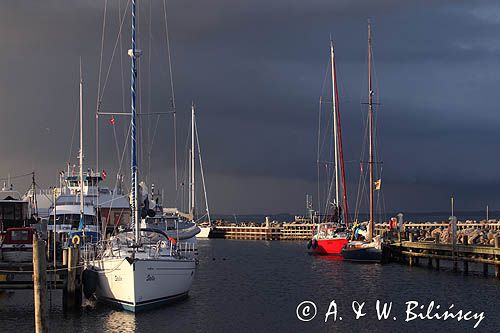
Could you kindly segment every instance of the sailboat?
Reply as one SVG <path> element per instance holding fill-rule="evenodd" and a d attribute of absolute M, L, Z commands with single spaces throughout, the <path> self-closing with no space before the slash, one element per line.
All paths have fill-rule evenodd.
<path fill-rule="evenodd" d="M 139 206 L 139 193 L 137 158 L 136 91 L 137 70 L 136 61 L 142 52 L 136 46 L 136 0 L 131 0 L 132 20 L 132 48 L 127 52 L 131 58 L 131 186 L 132 230 L 124 230 L 113 236 L 104 245 L 104 250 L 88 262 L 89 274 L 85 274 L 89 285 L 96 285 L 96 294 L 99 299 L 113 304 L 128 311 L 136 312 L 187 297 L 193 281 L 196 267 L 195 259 L 184 257 L 177 248 L 175 240 L 159 229 L 140 228 L 141 218 Z"/>
<path fill-rule="evenodd" d="M 342 255 L 344 256 L 344 260 L 360 262 L 381 262 L 382 258 L 382 241 L 380 237 L 374 237 L 374 194 L 375 186 L 373 165 L 374 167 L 374 151 L 373 128 L 373 97 L 374 93 L 372 87 L 372 48 L 371 25 L 369 20 L 368 22 L 368 93 L 369 97 L 368 106 L 369 106 L 368 113 L 369 149 L 369 221 L 366 239 L 362 241 L 354 240 L 348 243 L 342 251 Z"/>
<path fill-rule="evenodd" d="M 197 148 L 200 166 L 200 173 L 202 178 L 203 192 L 204 194 L 207 222 L 197 223 L 200 231 L 196 236 L 198 238 L 209 238 L 212 228 L 207 196 L 202 162 L 201 157 L 201 150 L 199 142 L 196 120 L 194 102 L 191 108 L 192 113 L 191 126 L 191 138 L 190 161 L 190 168 L 189 172 L 190 176 L 189 184 L 190 188 L 189 195 L 189 214 L 194 222 L 196 219 L 196 200 L 195 189 L 195 164 L 196 148 Z"/>
<path fill-rule="evenodd" d="M 334 159 L 335 202 L 333 203 L 334 209 L 333 217 L 331 222 L 319 223 L 315 228 L 312 239 L 308 242 L 307 246 L 313 254 L 341 255 L 343 247 L 348 243 L 348 216 L 347 195 L 345 181 L 345 176 L 342 145 L 342 139 L 338 98 L 338 92 L 336 79 L 335 56 L 333 42 L 330 41 L 332 93 L 333 129 Z M 341 170 L 343 190 L 343 209 L 340 204 L 339 185 L 339 164 Z M 345 225 L 341 222 L 343 218 Z"/>

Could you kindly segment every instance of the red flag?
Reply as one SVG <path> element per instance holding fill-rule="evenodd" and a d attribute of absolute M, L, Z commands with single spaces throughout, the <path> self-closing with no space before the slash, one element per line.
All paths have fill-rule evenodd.
<path fill-rule="evenodd" d="M 104 169 L 101 174 L 102 176 L 102 178 L 104 181 L 107 175 L 106 171 Z"/>
<path fill-rule="evenodd" d="M 110 124 L 113 125 L 115 125 L 115 119 L 113 115 L 110 120 Z"/>

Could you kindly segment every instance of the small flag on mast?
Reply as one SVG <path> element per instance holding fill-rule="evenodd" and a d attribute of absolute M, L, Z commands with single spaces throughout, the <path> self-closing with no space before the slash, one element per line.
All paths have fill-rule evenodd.
<path fill-rule="evenodd" d="M 380 190 L 381 188 L 381 179 L 377 179 L 379 180 L 374 181 L 374 190 Z"/>

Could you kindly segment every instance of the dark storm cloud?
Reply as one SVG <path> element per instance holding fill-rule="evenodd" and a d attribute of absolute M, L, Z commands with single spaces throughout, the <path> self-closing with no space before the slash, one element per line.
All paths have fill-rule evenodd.
<path fill-rule="evenodd" d="M 316 193 L 316 140 L 318 101 L 321 94 L 328 98 L 329 84 L 321 91 L 329 56 L 328 41 L 331 34 L 335 42 L 341 97 L 348 178 L 352 199 L 357 184 L 365 108 L 366 90 L 366 19 L 371 16 L 374 32 L 374 51 L 376 70 L 376 96 L 381 102 L 378 114 L 380 156 L 384 163 L 384 191 L 387 210 L 444 210 L 450 193 L 461 196 L 462 209 L 476 209 L 500 199 L 493 185 L 500 183 L 496 166 L 500 162 L 495 153 L 500 118 L 496 107 L 500 52 L 500 6 L 491 1 L 284 1 L 170 1 L 168 7 L 179 130 L 179 165 L 183 164 L 191 100 L 196 102 L 201 142 L 212 209 L 220 213 L 302 212 L 304 193 Z M 95 165 L 94 121 L 104 1 L 51 1 L 5 1 L 0 12 L 0 73 L 1 120 L 0 125 L 1 153 L 0 175 L 36 168 L 42 184 L 51 185 L 69 157 L 75 162 L 77 140 L 70 151 L 78 99 L 78 58 L 82 56 L 84 68 L 86 163 Z M 152 71 L 149 75 L 149 1 L 139 1 L 139 46 L 146 52 L 140 61 L 142 110 L 161 111 L 169 109 L 170 90 L 161 1 L 152 1 L 151 51 Z M 129 60 L 125 55 L 130 38 L 128 17 L 124 27 L 122 48 L 117 50 L 103 95 L 102 108 L 106 111 L 121 111 L 129 107 Z M 165 188 L 170 202 L 174 201 L 172 124 L 171 117 L 162 117 L 152 150 L 150 180 Z M 100 119 L 100 165 L 113 173 L 118 166 L 114 137 L 106 116 Z M 118 28 L 118 0 L 108 0 L 102 83 L 108 69 Z M 116 126 L 119 146 L 122 151 L 128 120 L 120 117 Z M 156 118 L 143 118 L 143 142 L 152 141 L 146 130 L 155 126 Z M 148 149 L 143 149 L 141 171 L 146 177 L 148 166 Z M 123 62 L 123 97 L 120 58 Z M 127 2 L 122 0 L 120 4 L 122 11 Z M 127 158 L 123 170 L 128 173 Z"/>

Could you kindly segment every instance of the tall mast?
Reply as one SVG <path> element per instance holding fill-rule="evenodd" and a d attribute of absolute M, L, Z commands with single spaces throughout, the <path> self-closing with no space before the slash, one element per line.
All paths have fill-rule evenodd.
<path fill-rule="evenodd" d="M 137 142 L 136 138 L 137 134 L 136 121 L 136 81 L 137 77 L 136 58 L 140 55 L 140 51 L 136 51 L 136 0 L 132 0 L 131 12 L 132 20 L 132 48 L 127 52 L 131 58 L 131 197 L 132 219 L 132 226 L 134 230 L 136 244 L 140 242 L 140 218 L 138 206 L 138 186 L 137 163 Z"/>
<path fill-rule="evenodd" d="M 193 220 L 195 220 L 195 112 L 194 101 L 192 104 L 192 108 L 191 141 L 191 164 L 190 162 L 191 169 L 190 192 L 190 213 L 192 216 Z"/>
<path fill-rule="evenodd" d="M 333 57 L 333 70 L 335 74 L 335 101 L 337 117 L 338 137 L 338 143 L 340 162 L 342 185 L 343 194 L 344 222 L 347 228 L 349 226 L 348 215 L 348 207 L 347 192 L 345 174 L 343 150 L 342 129 L 340 115 L 340 107 L 338 89 L 336 71 L 335 63 L 335 59 Z"/>
<path fill-rule="evenodd" d="M 332 87 L 332 102 L 333 120 L 334 142 L 334 164 L 335 186 L 335 202 L 337 209 L 339 206 L 339 191 L 338 170 L 338 137 L 337 130 L 338 132 L 337 123 L 337 117 L 336 94 L 336 86 L 334 60 L 334 50 L 333 43 L 334 42 L 330 41 L 331 51 L 331 65 Z"/>
<path fill-rule="evenodd" d="M 370 214 L 368 240 L 369 241 L 373 240 L 374 218 L 374 192 L 373 185 L 374 187 L 373 172 L 373 101 L 372 78 L 372 48 L 371 25 L 370 20 L 368 20 L 368 64 L 369 106 L 369 115 L 368 113 L 369 121 L 369 174 L 370 172 L 369 180 L 370 184 L 369 188 L 370 202 Z"/>
<path fill-rule="evenodd" d="M 80 59 L 80 72 L 79 95 L 79 99 L 80 133 L 80 140 L 79 163 L 79 167 L 80 189 L 80 222 L 79 229 L 84 229 L 84 189 L 83 166 L 83 83 L 82 74 L 81 57 Z"/>

